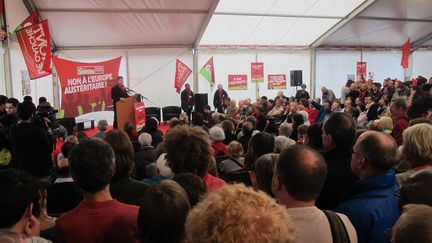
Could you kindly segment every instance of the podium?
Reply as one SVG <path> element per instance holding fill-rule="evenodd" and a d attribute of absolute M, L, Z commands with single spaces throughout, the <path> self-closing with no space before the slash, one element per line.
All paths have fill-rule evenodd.
<path fill-rule="evenodd" d="M 124 129 L 124 124 L 129 121 L 129 122 L 133 122 L 135 125 L 136 129 L 138 129 L 145 125 L 145 106 L 143 102 L 136 102 L 136 99 L 133 97 L 129 97 L 122 101 L 118 101 L 116 104 L 117 119 L 118 129 L 123 131 Z"/>

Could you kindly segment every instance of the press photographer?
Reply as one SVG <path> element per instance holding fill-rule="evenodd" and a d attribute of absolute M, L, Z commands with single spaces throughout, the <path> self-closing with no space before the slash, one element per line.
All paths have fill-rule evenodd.
<path fill-rule="evenodd" d="M 17 110 L 20 122 L 11 128 L 11 135 L 10 139 L 13 147 L 17 155 L 18 163 L 18 168 L 25 171 L 39 178 L 39 180 L 45 184 L 50 184 L 50 173 L 52 165 L 52 158 L 51 154 L 53 149 L 52 138 L 47 129 L 40 125 L 34 124 L 34 115 L 36 111 L 36 108 L 34 104 L 30 102 L 24 102 L 18 104 Z"/>

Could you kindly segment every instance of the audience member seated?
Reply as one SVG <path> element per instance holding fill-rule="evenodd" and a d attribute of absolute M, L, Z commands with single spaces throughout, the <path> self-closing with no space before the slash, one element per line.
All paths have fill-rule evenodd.
<path fill-rule="evenodd" d="M 16 152 L 18 160 L 18 168 L 27 172 L 39 178 L 45 185 L 49 185 L 51 183 L 50 179 L 50 175 L 53 162 L 52 161 L 52 155 L 53 147 L 52 140 L 47 130 L 41 126 L 32 123 L 33 115 L 36 110 L 35 104 L 29 102 L 25 102 L 19 104 L 17 109 L 21 122 L 12 128 L 10 137 L 12 145 Z"/>
<path fill-rule="evenodd" d="M 254 136 L 250 139 L 249 146 L 246 154 L 245 169 L 254 171 L 255 169 L 255 161 L 264 154 L 271 153 L 274 151 L 274 137 L 271 135 L 265 132 L 259 132 Z"/>
<path fill-rule="evenodd" d="M 286 148 L 294 144 L 291 143 L 292 140 L 289 138 L 285 136 L 278 136 L 274 138 L 275 146 L 274 153 L 278 154 L 280 153 Z"/>
<path fill-rule="evenodd" d="M 236 140 L 234 123 L 230 120 L 226 120 L 222 121 L 221 125 L 225 135 L 225 138 L 223 142 L 226 146 L 227 145 L 232 141 Z"/>
<path fill-rule="evenodd" d="M 265 110 L 264 106 L 260 105 L 257 105 L 255 109 L 253 111 L 253 115 L 257 120 L 256 126 L 256 130 L 261 131 L 259 132 L 264 131 L 267 125 L 267 121 L 265 115 Z"/>
<path fill-rule="evenodd" d="M 298 132 L 297 130 L 299 126 L 304 124 L 304 119 L 302 115 L 298 113 L 294 113 L 292 117 L 292 126 L 293 130 L 290 136 L 290 138 L 294 140 L 295 141 L 297 141 L 298 137 Z"/>
<path fill-rule="evenodd" d="M 256 174 L 257 187 L 261 190 L 268 194 L 269 196 L 274 197 L 274 196 L 271 190 L 271 186 L 274 170 L 275 165 L 277 160 L 279 157 L 279 155 L 274 153 L 271 153 L 263 155 L 256 161 L 256 170 L 255 174 Z"/>
<path fill-rule="evenodd" d="M 139 132 L 139 134 L 144 133 L 149 133 L 152 137 L 152 146 L 157 147 L 157 145 L 163 141 L 163 134 L 158 128 L 158 123 L 159 123 L 157 119 L 153 117 L 150 118 L 146 120 L 146 124 Z"/>
<path fill-rule="evenodd" d="M 145 178 L 151 178 L 149 177 L 151 176 L 146 174 L 146 167 L 150 164 L 156 161 L 156 149 L 151 145 L 152 141 L 152 138 L 150 134 L 146 133 L 141 133 L 138 138 L 138 141 L 140 145 L 140 149 L 134 153 L 135 171 L 135 178 L 140 181 Z"/>
<path fill-rule="evenodd" d="M 318 208 L 323 209 L 334 210 L 341 201 L 343 193 L 346 191 L 355 183 L 356 179 L 355 175 L 351 172 L 351 151 L 354 140 L 356 129 L 353 119 L 346 113 L 331 113 L 323 124 L 322 135 L 323 146 L 325 151 L 324 156 L 326 162 L 328 174 L 323 188 L 316 202 Z"/>
<path fill-rule="evenodd" d="M 98 121 L 97 127 L 99 131 L 98 133 L 93 136 L 95 138 L 104 139 L 108 125 L 107 120 L 103 119 Z"/>
<path fill-rule="evenodd" d="M 334 242 L 336 236 L 343 242 L 357 242 L 356 232 L 353 226 L 345 215 L 341 214 L 336 214 L 331 211 L 322 211 L 314 206 L 326 179 L 327 173 L 327 167 L 323 157 L 314 150 L 306 146 L 298 145 L 294 145 L 285 150 L 280 154 L 275 166 L 271 189 L 278 202 L 286 207 L 291 219 L 298 230 L 298 237 L 296 242 Z M 331 232 L 339 232 L 337 236 Z"/>
<path fill-rule="evenodd" d="M 322 130 L 322 123 L 316 123 L 307 127 L 306 134 L 304 138 L 304 145 L 306 145 L 314 149 L 319 152 L 323 152 Z"/>
<path fill-rule="evenodd" d="M 166 242 L 179 243 L 184 242 L 185 234 L 185 221 L 191 207 L 187 194 L 179 184 L 171 180 L 163 180 L 148 189 L 140 206 L 138 217 L 138 231 L 137 238 L 142 242 Z"/>
<path fill-rule="evenodd" d="M 115 171 L 115 158 L 113 149 L 104 141 L 96 139 L 90 139 L 86 140 L 82 140 L 77 146 L 73 148 L 69 155 L 70 168 L 72 177 L 83 193 L 83 200 L 75 209 L 60 216 L 56 223 L 56 242 L 136 242 L 135 238 L 137 233 L 137 223 L 138 207 L 124 204 L 118 202 L 112 198 L 109 189 L 109 183 Z"/>
<path fill-rule="evenodd" d="M 78 144 L 71 142 L 67 142 L 62 145 L 61 150 L 64 158 L 57 162 L 57 164 L 55 167 L 57 179 L 54 182 L 54 183 L 47 188 L 47 210 L 50 215 L 59 215 L 63 213 L 67 212 L 75 208 L 79 203 L 82 199 L 82 194 L 81 192 L 73 180 L 70 173 L 68 156 L 71 149 Z"/>
<path fill-rule="evenodd" d="M 196 175 L 192 173 L 181 173 L 173 177 L 174 182 L 175 181 L 184 189 L 188 196 L 190 203 L 191 207 L 193 207 L 198 204 L 198 202 L 202 200 L 206 194 L 207 192 L 204 182 L 201 178 Z"/>
<path fill-rule="evenodd" d="M 124 123 L 124 131 L 128 136 L 130 140 L 131 141 L 135 152 L 140 148 L 140 144 L 138 142 L 138 136 L 136 132 L 135 124 L 132 122 L 129 121 Z"/>
<path fill-rule="evenodd" d="M 402 152 L 403 156 L 411 165 L 412 169 L 400 174 L 396 175 L 398 184 L 403 185 L 406 179 L 411 175 L 418 171 L 429 168 L 432 168 L 432 125 L 426 124 L 418 124 L 407 128 L 403 133 L 403 145 Z"/>
<path fill-rule="evenodd" d="M 424 169 L 417 172 L 408 178 L 400 188 L 399 196 L 400 198 L 400 206 L 412 203 L 415 204 L 424 204 L 432 207 L 432 169 Z"/>
<path fill-rule="evenodd" d="M 187 242 L 282 242 L 291 243 L 295 242 L 296 234 L 296 230 L 284 208 L 278 204 L 264 193 L 255 191 L 240 184 L 227 186 L 210 194 L 189 213 L 186 222 L 186 234 Z"/>
<path fill-rule="evenodd" d="M 305 138 L 308 126 L 309 125 L 302 124 L 304 125 L 300 125 L 297 129 L 297 143 L 300 144 L 304 144 L 304 138 Z"/>
<path fill-rule="evenodd" d="M 253 124 L 252 122 L 245 122 L 242 127 L 242 133 L 243 135 L 236 140 L 240 143 L 241 143 L 244 151 L 247 151 L 250 139 L 252 138 L 253 133 L 254 129 Z"/>
<path fill-rule="evenodd" d="M 81 142 L 82 140 L 86 140 L 90 138 L 88 136 L 84 131 L 80 131 L 76 133 L 76 136 L 78 140 L 78 142 Z"/>
<path fill-rule="evenodd" d="M 40 210 L 38 202 L 38 182 L 25 172 L 10 169 L 8 170 L 0 171 L 0 242 L 10 243 L 15 242 L 31 242 L 46 243 L 51 242 L 39 237 L 40 231 L 41 223 L 37 218 Z"/>
<path fill-rule="evenodd" d="M 290 138 L 292 131 L 293 133 L 293 129 L 292 125 L 285 121 L 281 123 L 278 129 L 278 135 L 280 136 L 284 136 L 289 138 L 289 145 L 293 145 L 297 142 Z"/>
<path fill-rule="evenodd" d="M 407 105 L 405 99 L 401 98 L 396 98 L 391 104 L 390 108 L 391 114 L 392 118 L 393 116 L 394 124 L 392 134 L 396 141 L 399 146 L 402 145 L 403 139 L 402 135 L 404 130 L 408 127 L 409 121 L 409 119 L 406 113 L 407 113 Z"/>
<path fill-rule="evenodd" d="M 397 152 L 397 145 L 394 139 L 390 136 L 380 132 L 370 131 L 361 134 L 353 148 L 351 164 L 352 171 L 360 180 L 348 191 L 344 194 L 343 201 L 335 211 L 346 214 L 353 224 L 357 232 L 359 242 L 385 242 L 386 239 L 384 233 L 387 228 L 392 228 L 399 216 L 398 200 L 394 195 L 398 188 L 395 177 L 395 172 L 392 168 L 396 162 Z"/>
<path fill-rule="evenodd" d="M 119 130 L 109 131 L 105 137 L 105 141 L 113 148 L 115 156 L 115 172 L 111 180 L 109 189 L 112 197 L 122 203 L 140 206 L 141 199 L 148 187 L 145 183 L 131 179 L 134 171 L 134 154 L 132 145 L 126 133 Z"/>
<path fill-rule="evenodd" d="M 212 175 L 208 174 L 208 171 L 213 159 L 213 152 L 209 136 L 203 129 L 196 127 L 189 128 L 187 127 L 177 127 L 169 130 L 165 136 L 164 145 L 166 152 L 166 158 L 168 166 L 169 166 L 174 174 L 191 172 L 204 179 L 208 192 L 210 192 L 227 184 L 224 181 Z"/>
<path fill-rule="evenodd" d="M 432 242 L 432 207 L 424 205 L 414 204 L 406 205 L 401 216 L 398 220 L 393 228 L 392 238 L 391 242 L 396 243 L 409 243 L 413 242 L 418 243 L 428 243 Z"/>
<path fill-rule="evenodd" d="M 243 169 L 244 167 L 244 160 L 243 156 L 244 152 L 242 145 L 238 142 L 236 141 L 232 141 L 228 146 L 228 154 L 231 156 L 226 160 L 221 161 L 218 166 L 218 170 L 222 177 L 224 178 L 228 175 L 232 173 Z"/>
<path fill-rule="evenodd" d="M 213 148 L 214 156 L 223 156 L 228 154 L 227 147 L 223 142 L 225 139 L 225 135 L 223 129 L 219 127 L 215 126 L 213 126 L 209 131 L 210 138 L 212 141 L 211 147 Z"/>

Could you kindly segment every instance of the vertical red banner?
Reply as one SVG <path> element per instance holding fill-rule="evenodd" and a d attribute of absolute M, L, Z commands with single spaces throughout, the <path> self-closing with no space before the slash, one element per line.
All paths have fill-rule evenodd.
<path fill-rule="evenodd" d="M 53 60 L 55 66 L 60 80 L 62 95 L 60 117 L 75 117 L 87 113 L 99 111 L 105 111 L 112 104 L 111 95 L 111 88 L 115 85 L 115 81 L 118 76 L 121 59 L 121 57 L 102 62 L 88 63 L 76 62 L 54 57 Z"/>
<path fill-rule="evenodd" d="M 177 93 L 180 93 L 182 87 L 192 72 L 190 68 L 185 65 L 184 63 L 177 59 L 176 62 L 176 70 L 174 84 L 174 88 L 175 88 Z"/>
<path fill-rule="evenodd" d="M 367 63 L 365 62 L 357 62 L 356 65 L 356 72 L 357 80 L 367 79 L 366 78 L 366 77 L 367 71 L 366 73 L 367 67 Z"/>
<path fill-rule="evenodd" d="M 27 68 L 29 72 L 30 79 L 35 79 L 43 77 L 52 74 L 51 63 L 51 57 L 52 59 L 51 50 L 50 35 L 49 33 L 48 22 L 49 21 L 45 20 L 38 23 L 24 28 L 20 30 L 16 33 L 21 50 L 26 63 Z"/>
<path fill-rule="evenodd" d="M 144 126 L 146 122 L 145 106 L 143 102 L 138 102 L 134 104 L 135 116 L 135 124 L 136 128 L 140 128 Z"/>
<path fill-rule="evenodd" d="M 402 51 L 401 66 L 405 69 L 409 67 L 409 59 L 411 48 L 410 39 L 409 37 L 407 41 L 402 47 Z"/>
<path fill-rule="evenodd" d="M 251 63 L 251 82 L 254 83 L 263 83 L 264 81 L 264 63 L 258 62 L 254 63 Z"/>

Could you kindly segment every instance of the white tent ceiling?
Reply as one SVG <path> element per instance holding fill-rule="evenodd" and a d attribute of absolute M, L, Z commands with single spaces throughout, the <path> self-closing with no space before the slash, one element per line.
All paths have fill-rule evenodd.
<path fill-rule="evenodd" d="M 383 46 L 400 47 L 410 35 L 412 43 L 420 39 L 418 43 L 423 45 L 432 44 L 428 34 L 432 33 L 432 0 L 269 0 L 99 0 L 8 0 L 9 5 L 16 5 L 15 1 L 22 1 L 38 9 L 42 18 L 49 20 L 52 38 L 57 46 L 72 49 L 85 49 L 97 47 L 165 47 L 169 46 L 184 47 L 219 45 L 249 46 L 254 45 L 306 46 L 310 45 L 367 46 Z M 15 22 L 22 22 L 22 16 L 16 16 Z M 369 5 L 364 11 L 358 10 Z"/>

